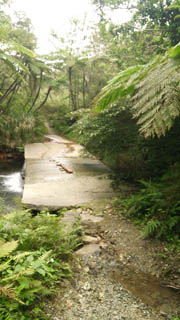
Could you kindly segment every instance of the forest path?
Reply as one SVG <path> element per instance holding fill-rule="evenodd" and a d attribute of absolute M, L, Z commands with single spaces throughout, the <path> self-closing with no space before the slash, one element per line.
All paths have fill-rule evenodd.
<path fill-rule="evenodd" d="M 61 287 L 53 298 L 45 303 L 46 307 L 45 311 L 50 315 L 50 320 L 159 320 L 175 320 L 174 316 L 180 316 L 180 297 L 178 291 L 174 289 L 177 285 L 179 280 L 179 257 L 172 254 L 167 248 L 167 244 L 155 239 L 145 239 L 135 225 L 128 221 L 123 216 L 118 215 L 111 202 L 108 200 L 103 203 L 91 203 L 90 205 L 79 208 L 74 208 L 65 212 L 62 221 L 69 226 L 79 216 L 83 230 L 83 236 L 82 240 L 83 246 L 74 253 L 78 256 L 74 260 L 75 264 L 73 268 L 74 272 L 73 279 L 66 279 L 61 283 Z"/>
<path fill-rule="evenodd" d="M 26 163 L 25 182 L 22 200 L 22 203 L 32 208 L 42 209 L 43 208 L 47 208 L 51 210 L 58 210 L 59 208 L 77 206 L 93 201 L 99 201 L 105 199 L 109 199 L 115 196 L 111 186 L 111 181 L 108 177 L 110 170 L 99 161 L 90 155 L 87 154 L 82 146 L 59 136 L 53 134 L 45 136 L 46 140 L 44 143 L 33 143 L 25 146 L 25 157 Z"/>

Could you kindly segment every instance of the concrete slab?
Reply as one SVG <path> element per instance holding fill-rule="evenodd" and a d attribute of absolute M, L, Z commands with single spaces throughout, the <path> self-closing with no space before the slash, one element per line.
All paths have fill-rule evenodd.
<path fill-rule="evenodd" d="M 93 201 L 94 202 L 106 199 L 112 198 L 114 194 L 111 185 L 111 181 L 107 179 L 107 174 L 109 173 L 109 169 L 96 159 L 83 158 L 82 155 L 83 147 L 60 137 L 52 135 L 53 138 L 51 142 L 29 144 L 25 146 L 25 155 L 26 163 L 25 182 L 22 200 L 22 203 L 33 208 L 47 208 L 55 210 L 65 207 L 79 206 L 85 203 Z M 60 166 L 61 164 L 65 167 L 73 171 L 73 174 L 69 174 Z M 54 142 L 54 138 L 59 141 Z"/>

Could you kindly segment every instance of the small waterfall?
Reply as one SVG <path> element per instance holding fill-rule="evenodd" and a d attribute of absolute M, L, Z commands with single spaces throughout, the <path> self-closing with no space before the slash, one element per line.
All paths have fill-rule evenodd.
<path fill-rule="evenodd" d="M 4 186 L 4 191 L 16 193 L 22 193 L 23 187 L 23 182 L 21 174 L 21 172 L 17 172 L 7 175 L 0 175 L 0 181 L 2 186 Z"/>
<path fill-rule="evenodd" d="M 2 198 L 7 209 L 7 211 L 17 207 L 17 204 L 14 198 L 18 198 L 21 199 L 22 195 L 24 182 L 23 177 L 23 161 L 17 160 L 18 161 L 15 160 L 11 161 L 0 162 L 0 198 Z"/>

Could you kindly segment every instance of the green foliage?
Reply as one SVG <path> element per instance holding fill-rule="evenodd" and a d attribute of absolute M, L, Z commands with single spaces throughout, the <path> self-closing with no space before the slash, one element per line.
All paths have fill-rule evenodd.
<path fill-rule="evenodd" d="M 42 137 L 46 132 L 46 129 L 43 123 L 44 121 L 40 117 L 36 117 L 36 118 L 32 115 L 30 114 L 28 115 L 24 113 L 15 113 L 15 112 L 8 115 L 1 115 L 0 122 L 0 143 L 9 146 L 14 147 L 14 146 L 18 147 L 21 146 L 26 143 Z"/>
<path fill-rule="evenodd" d="M 157 135 L 159 137 L 162 135 L 173 126 L 174 120 L 179 115 L 180 111 L 179 107 L 180 103 L 178 93 L 178 88 L 180 83 L 179 70 L 179 60 L 168 58 L 168 60 L 166 56 L 158 62 L 148 73 L 145 78 L 140 81 L 136 88 L 138 92 L 134 97 L 133 100 L 136 103 L 133 107 L 134 113 L 134 117 L 139 118 L 136 124 L 140 125 L 140 132 L 146 137 L 153 136 Z M 177 48 L 174 48 L 174 52 L 177 49 Z M 180 49 L 180 47 L 178 44 L 178 49 Z"/>
<path fill-rule="evenodd" d="M 141 177 L 143 168 L 142 162 L 143 162 L 142 156 L 138 147 L 138 134 L 136 125 L 134 120 L 132 120 L 130 112 L 116 105 L 115 105 L 98 113 L 91 112 L 83 113 L 80 118 L 72 127 L 71 132 L 77 137 L 79 142 L 84 145 L 89 152 L 95 155 L 112 168 L 116 170 L 116 174 L 122 178 L 129 179 Z"/>
<path fill-rule="evenodd" d="M 170 241 L 177 236 L 177 244 L 179 240 L 178 238 L 180 225 L 180 177 L 179 170 L 180 164 L 178 163 L 171 168 L 161 179 L 159 183 L 143 181 L 140 181 L 143 186 L 139 193 L 131 196 L 130 198 L 120 202 L 126 210 L 125 212 L 129 217 L 133 219 L 138 223 L 145 225 L 144 232 L 147 235 L 153 235 L 160 238 L 164 238 Z M 115 202 L 118 203 L 118 200 Z"/>
<path fill-rule="evenodd" d="M 146 27 L 146 29 L 151 28 L 155 33 L 159 32 L 161 39 L 161 44 L 166 38 L 172 46 L 177 44 L 180 40 L 179 25 L 180 20 L 177 16 L 178 12 L 177 8 L 173 6 L 174 4 L 174 0 L 165 0 L 161 1 L 153 0 L 147 0 L 143 1 L 139 0 L 137 3 L 137 9 L 135 14 L 133 18 L 135 22 L 140 24 L 142 27 Z"/>
<path fill-rule="evenodd" d="M 179 62 L 180 46 L 179 44 L 172 49 L 163 57 L 157 57 L 152 62 L 145 66 L 137 69 L 133 67 L 122 72 L 112 80 L 109 83 L 100 93 L 96 102 L 98 107 L 107 108 L 113 102 L 123 97 L 127 97 L 128 101 L 132 108 L 134 114 L 134 118 L 138 118 L 137 124 L 140 126 L 140 131 L 146 138 L 157 135 L 159 137 L 172 127 L 174 123 L 174 119 L 180 114 L 179 84 L 180 86 Z"/>
<path fill-rule="evenodd" d="M 118 99 L 128 96 L 133 94 L 135 90 L 135 85 L 137 80 L 139 76 L 139 71 L 143 70 L 143 66 L 136 66 L 129 68 L 126 70 L 119 73 L 118 75 L 108 82 L 108 85 L 102 89 L 100 93 L 95 100 L 95 104 L 97 100 L 97 105 L 99 109 L 103 109 L 112 104 Z"/>
<path fill-rule="evenodd" d="M 143 154 L 143 155 L 147 169 L 147 174 L 146 178 L 154 178 L 152 179 L 160 178 L 171 166 L 180 161 L 180 118 L 178 117 L 175 121 L 173 127 L 167 132 L 165 136 L 161 136 L 160 138 L 155 137 L 154 139 L 141 139 L 141 142 L 139 146 Z"/>
<path fill-rule="evenodd" d="M 60 219 L 56 216 L 51 215 L 47 212 L 43 212 L 33 218 L 30 212 L 26 211 L 17 211 L 9 214 L 0 218 L 1 235 L 0 248 L 1 246 L 0 267 L 0 300 L 1 304 L 0 311 L 0 318 L 3 320 L 28 319 L 26 320 L 47 319 L 42 308 L 39 304 L 43 296 L 51 295 L 54 291 L 55 286 L 62 281 L 63 278 L 71 277 L 72 273 L 69 264 L 69 259 L 71 259 L 73 251 L 80 243 L 79 234 L 79 229 L 78 224 L 73 230 L 68 233 L 64 232 Z"/>
<path fill-rule="evenodd" d="M 83 116 L 89 112 L 89 109 L 79 109 L 76 111 L 71 111 L 67 106 L 63 105 L 56 110 L 56 111 L 51 118 L 50 122 L 52 126 L 56 131 L 56 132 L 64 135 L 68 135 L 71 132 L 73 124 L 77 121 Z"/>
<path fill-rule="evenodd" d="M 12 242 L 2 243 L 1 242 L 1 247 L 0 258 L 7 256 L 13 251 L 17 248 L 18 244 L 18 242 L 16 241 L 10 241 Z"/>

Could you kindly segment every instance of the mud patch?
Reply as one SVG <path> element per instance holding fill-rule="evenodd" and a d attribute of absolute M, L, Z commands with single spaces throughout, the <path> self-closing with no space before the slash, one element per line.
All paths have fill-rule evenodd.
<path fill-rule="evenodd" d="M 162 311 L 166 313 L 173 313 L 174 311 L 179 309 L 180 301 L 180 294 L 176 293 L 173 289 L 168 289 L 170 288 L 163 287 L 161 281 L 154 277 L 148 274 L 148 275 L 138 270 L 133 270 L 129 268 L 125 267 L 119 267 L 121 268 L 112 270 L 109 274 L 113 281 L 121 283 L 124 287 L 130 291 L 133 295 L 141 299 L 142 302 L 151 306 L 157 310 Z"/>

